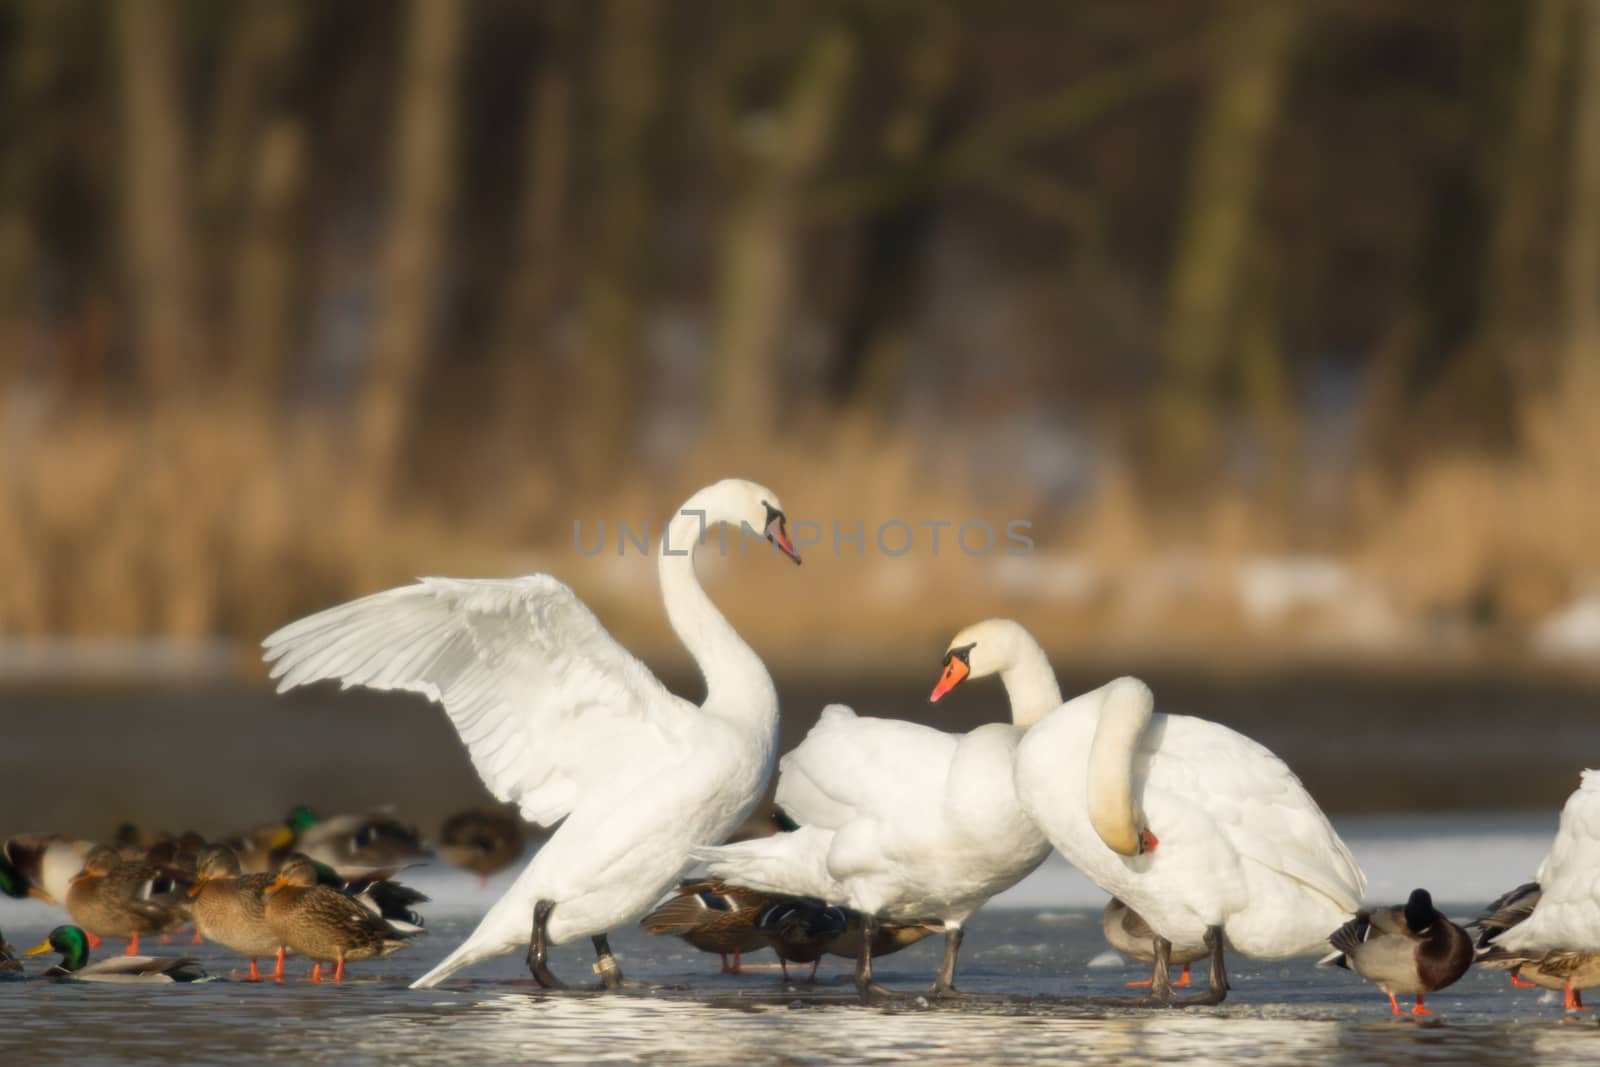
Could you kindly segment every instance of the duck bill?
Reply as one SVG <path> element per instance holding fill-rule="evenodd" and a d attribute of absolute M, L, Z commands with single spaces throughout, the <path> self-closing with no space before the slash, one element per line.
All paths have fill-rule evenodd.
<path fill-rule="evenodd" d="M 295 840 L 296 835 L 292 828 L 286 825 L 279 828 L 269 841 L 269 850 L 276 851 L 288 848 Z"/>
<path fill-rule="evenodd" d="M 786 532 L 784 518 L 781 514 L 776 514 L 771 520 L 766 529 L 766 536 L 780 551 L 798 565 L 802 564 L 802 560 Z"/>
<path fill-rule="evenodd" d="M 970 668 L 960 657 L 952 656 L 946 665 L 943 674 L 930 695 L 930 702 L 937 702 L 944 696 L 967 678 L 970 673 Z"/>
<path fill-rule="evenodd" d="M 89 870 L 84 870 L 70 877 L 67 883 L 69 887 L 74 886 L 95 876 Z"/>
<path fill-rule="evenodd" d="M 276 893 L 287 884 L 286 880 L 280 877 L 262 891 L 264 895 L 271 895 Z"/>
<path fill-rule="evenodd" d="M 209 879 L 202 878 L 198 878 L 194 885 L 187 891 L 186 896 L 190 898 L 198 896 L 202 891 Z"/>
<path fill-rule="evenodd" d="M 52 947 L 47 939 L 46 940 L 23 953 L 24 956 L 36 956 L 51 951 Z"/>
<path fill-rule="evenodd" d="M 56 904 L 55 898 L 43 890 L 37 887 L 30 887 L 27 892 L 28 896 L 35 898 L 49 904 Z"/>

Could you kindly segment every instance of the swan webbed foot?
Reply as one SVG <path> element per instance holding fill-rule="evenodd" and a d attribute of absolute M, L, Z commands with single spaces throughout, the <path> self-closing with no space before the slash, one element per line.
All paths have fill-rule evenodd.
<path fill-rule="evenodd" d="M 533 928 L 527 955 L 527 964 L 534 979 L 543 989 L 564 990 L 567 986 L 548 969 L 548 947 L 547 924 L 555 903 L 547 900 L 539 900 L 534 908 Z"/>
<path fill-rule="evenodd" d="M 932 984 L 925 995 L 931 999 L 954 999 L 964 995 L 952 984 L 944 981 L 942 977 Z"/>
<path fill-rule="evenodd" d="M 862 1004 L 872 1006 L 881 1005 L 897 999 L 897 994 L 874 981 L 869 980 L 863 983 L 858 980 L 856 984 Z"/>

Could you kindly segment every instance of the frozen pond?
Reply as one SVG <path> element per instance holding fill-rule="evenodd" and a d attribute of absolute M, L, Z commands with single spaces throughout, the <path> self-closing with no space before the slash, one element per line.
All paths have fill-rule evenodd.
<path fill-rule="evenodd" d="M 753 954 L 743 978 L 717 975 L 717 961 L 678 942 L 621 930 L 612 942 L 630 976 L 688 986 L 685 990 L 612 996 L 535 994 L 517 955 L 486 964 L 435 990 L 411 992 L 404 985 L 451 949 L 512 876 L 505 873 L 483 891 L 471 877 L 432 867 L 411 872 L 435 901 L 424 909 L 431 932 L 391 960 L 352 965 L 354 980 L 341 987 L 309 985 L 301 962 L 283 986 L 224 981 L 193 987 L 99 987 L 30 982 L 0 984 L 0 1027 L 7 1049 L 33 1063 L 155 1062 L 456 1063 L 545 1062 L 784 1064 L 981 1062 L 998 1063 L 1591 1064 L 1600 1052 L 1600 1026 L 1591 1015 L 1564 1015 L 1556 994 L 1510 988 L 1503 973 L 1474 971 L 1428 1003 L 1438 1014 L 1426 1020 L 1392 1019 L 1383 996 L 1348 972 L 1315 968 L 1310 960 L 1265 963 L 1234 957 L 1229 968 L 1235 989 L 1222 1007 L 1181 1010 L 1103 1008 L 1070 999 L 1122 994 L 1122 983 L 1148 969 L 1107 959 L 1096 919 L 1103 897 L 1063 864 L 1054 861 L 973 920 L 958 984 L 990 998 L 932 1008 L 914 998 L 937 967 L 940 945 L 933 939 L 880 962 L 879 979 L 913 996 L 886 1009 L 855 1006 L 847 961 L 829 961 L 815 987 L 780 984 L 769 954 Z M 1532 872 L 1548 845 L 1556 818 L 1474 815 L 1345 819 L 1339 825 L 1370 875 L 1373 901 L 1391 902 L 1417 883 L 1429 885 L 1451 914 L 1462 917 Z M 39 942 L 61 912 L 38 902 L 0 902 L 0 925 L 13 945 Z M 556 949 L 551 966 L 570 981 L 585 978 L 592 956 L 585 942 Z M 216 946 L 161 945 L 161 954 L 191 953 L 225 976 L 236 962 Z"/>

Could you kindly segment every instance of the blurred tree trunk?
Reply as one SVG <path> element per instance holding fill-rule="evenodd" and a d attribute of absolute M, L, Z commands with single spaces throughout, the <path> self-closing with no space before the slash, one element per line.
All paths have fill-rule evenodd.
<path fill-rule="evenodd" d="M 881 158 L 892 183 L 904 190 L 866 222 L 857 283 L 840 331 L 839 354 L 828 383 L 833 399 L 851 411 L 883 419 L 889 414 L 909 343 L 910 318 L 928 238 L 935 220 L 934 192 L 927 179 L 935 159 L 946 149 L 951 131 L 963 28 L 960 16 L 949 3 L 929 3 L 918 9 L 903 75 L 904 92 L 884 129 Z"/>
<path fill-rule="evenodd" d="M 1218 428 L 1215 417 L 1219 377 L 1234 320 L 1244 257 L 1250 244 L 1254 205 L 1263 174 L 1267 148 L 1281 112 L 1302 5 L 1274 0 L 1235 0 L 1226 8 L 1232 31 L 1218 55 L 1212 87 L 1193 141 L 1186 206 L 1175 249 L 1151 431 L 1158 476 L 1172 485 L 1188 484 L 1213 472 L 1218 455 Z"/>
<path fill-rule="evenodd" d="M 295 251 L 300 246 L 298 220 L 309 177 L 308 132 L 297 107 L 306 11 L 298 0 L 248 0 L 236 14 L 201 184 L 216 259 L 211 272 L 228 291 L 217 302 L 229 312 L 219 339 L 232 358 L 232 384 L 244 401 L 270 407 L 284 380 L 284 365 L 290 348 L 297 266 Z"/>
<path fill-rule="evenodd" d="M 570 424 L 572 456 L 589 479 L 605 479 L 630 453 L 644 363 L 641 351 L 642 294 L 651 260 L 652 165 L 650 137 L 659 109 L 658 32 L 667 7 L 652 0 L 609 0 L 600 19 L 600 54 L 598 58 L 598 127 L 594 132 L 594 155 L 589 164 L 593 189 L 586 196 L 588 211 L 580 304 L 582 343 L 572 382 L 572 410 L 582 414 Z"/>
<path fill-rule="evenodd" d="M 1562 316 L 1567 372 L 1572 384 L 1592 396 L 1600 387 L 1600 4 L 1589 2 L 1578 4 L 1576 82 L 1577 86 L 1562 268 Z"/>
<path fill-rule="evenodd" d="M 711 369 L 712 421 L 716 430 L 736 438 L 769 429 L 776 409 L 777 372 L 782 332 L 788 324 L 799 257 L 801 198 L 824 158 L 857 61 L 857 45 L 851 33 L 840 25 L 826 25 L 816 32 L 790 79 L 773 123 L 740 122 L 740 152 L 732 201 L 724 210 L 715 297 L 716 323 Z"/>
<path fill-rule="evenodd" d="M 8 147 L 0 155 L 0 398 L 24 376 L 29 334 L 37 327 L 32 279 L 38 276 L 39 243 L 32 218 L 49 151 L 47 96 L 60 74 L 62 38 L 73 5 L 60 3 L 16 7 L 12 15 L 19 23 L 16 43 L 3 66 L 5 111 L 0 117 L 0 135 Z"/>
<path fill-rule="evenodd" d="M 1498 171 L 1496 215 L 1487 260 L 1487 275 L 1484 285 L 1485 320 L 1482 326 L 1488 348 L 1510 362 L 1522 362 L 1514 350 L 1526 332 L 1541 333 L 1538 320 L 1544 316 L 1543 301 L 1535 298 L 1530 262 L 1541 231 L 1542 214 L 1547 211 L 1557 186 L 1555 145 L 1570 7 L 1568 0 L 1529 0 L 1526 6 L 1520 59 L 1512 94 L 1510 127 L 1492 163 Z M 1532 376 L 1529 368 L 1523 368 L 1523 381 Z"/>
<path fill-rule="evenodd" d="M 555 294 L 571 157 L 573 89 L 571 32 L 572 10 L 567 0 L 547 0 L 542 9 L 541 39 L 530 82 L 530 103 L 523 138 L 524 182 L 515 215 L 516 234 L 511 268 L 498 296 L 496 327 L 491 349 L 499 382 L 499 429 L 513 458 L 524 453 L 533 439 L 532 433 L 550 420 L 534 417 L 540 405 L 550 403 L 544 387 L 551 362 L 547 351 L 548 323 Z"/>
<path fill-rule="evenodd" d="M 122 137 L 120 179 L 124 296 L 134 329 L 134 347 L 145 389 L 154 397 L 189 391 L 198 385 L 189 232 L 185 123 L 181 107 L 178 5 L 174 0 L 146 0 L 111 4 Z"/>
<path fill-rule="evenodd" d="M 416 395 L 433 336 L 438 268 L 445 254 L 455 171 L 456 110 L 467 7 L 452 0 L 412 0 L 406 9 L 403 59 L 400 67 L 387 227 L 381 256 L 377 322 L 360 412 L 361 456 L 376 493 L 390 492 L 403 466 L 405 439 L 415 415 Z"/>
<path fill-rule="evenodd" d="M 299 217 L 307 184 L 309 159 L 308 132 L 297 115 L 281 114 L 269 120 L 256 139 L 252 178 L 242 216 L 244 229 L 238 240 L 228 344 L 234 354 L 236 383 L 253 405 L 271 411 L 284 383 L 286 365 L 293 346 L 300 240 Z"/>

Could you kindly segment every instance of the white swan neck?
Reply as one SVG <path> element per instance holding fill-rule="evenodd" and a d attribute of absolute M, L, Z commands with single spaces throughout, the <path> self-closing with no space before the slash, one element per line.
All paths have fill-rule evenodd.
<path fill-rule="evenodd" d="M 1008 698 L 1014 725 L 1025 731 L 1063 704 L 1062 695 L 1055 674 L 1042 647 L 1027 633 L 1017 633 L 1008 665 L 999 674 Z"/>
<path fill-rule="evenodd" d="M 704 531 L 706 545 L 713 550 L 722 542 L 714 530 L 720 521 L 738 525 L 732 509 L 719 499 L 714 487 L 696 494 L 671 518 L 661 544 L 658 572 L 666 611 L 673 629 L 698 666 L 706 686 L 705 711 L 755 726 L 776 728 L 777 696 L 769 673 L 755 652 L 743 641 L 701 587 L 693 561 Z M 731 546 L 738 544 L 738 536 L 731 530 L 725 542 Z"/>
<path fill-rule="evenodd" d="M 1153 713 L 1153 698 L 1145 684 L 1134 679 L 1116 679 L 1104 688 L 1102 702 L 1088 760 L 1087 786 L 1090 823 L 1108 848 L 1126 856 L 1137 855 L 1141 848 L 1142 825 L 1133 787 L 1133 768 L 1135 752 Z"/>

